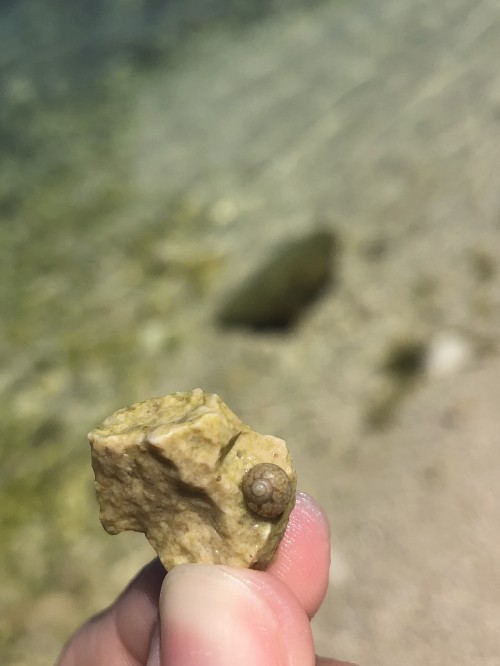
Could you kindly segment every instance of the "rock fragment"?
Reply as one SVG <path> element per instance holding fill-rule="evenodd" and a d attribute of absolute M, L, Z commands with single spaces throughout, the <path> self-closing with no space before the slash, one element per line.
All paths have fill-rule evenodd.
<path fill-rule="evenodd" d="M 141 402 L 115 412 L 89 434 L 97 497 L 100 505 L 100 519 L 105 529 L 111 534 L 132 530 L 143 532 L 168 570 L 178 564 L 198 562 L 257 568 L 264 568 L 272 559 L 283 535 L 295 500 L 296 475 L 285 442 L 278 438 L 255 433 L 237 417 L 218 396 L 196 389 L 190 392 L 174 394 Z M 289 500 L 280 515 L 271 518 L 259 515 L 248 506 L 242 491 L 243 478 L 254 466 L 263 463 L 277 465 L 285 471 L 290 483 Z"/>

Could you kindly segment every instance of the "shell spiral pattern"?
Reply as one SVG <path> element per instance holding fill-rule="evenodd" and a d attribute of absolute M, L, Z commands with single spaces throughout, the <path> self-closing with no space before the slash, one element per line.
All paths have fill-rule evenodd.
<path fill-rule="evenodd" d="M 290 502 L 292 491 L 292 484 L 286 472 L 280 466 L 270 463 L 259 463 L 251 468 L 244 476 L 242 482 L 242 490 L 247 506 L 253 511 L 259 515 L 270 519 L 279 517 L 284 511 Z"/>

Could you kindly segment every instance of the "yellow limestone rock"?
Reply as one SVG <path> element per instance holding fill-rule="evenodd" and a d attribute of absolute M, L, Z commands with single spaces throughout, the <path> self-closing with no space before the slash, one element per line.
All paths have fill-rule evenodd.
<path fill-rule="evenodd" d="M 285 530 L 295 499 L 296 476 L 285 442 L 277 437 L 257 434 L 238 419 L 218 396 L 196 390 L 150 399 L 115 412 L 89 434 L 97 497 L 100 505 L 100 520 L 110 534 L 131 530 L 143 532 L 157 552 L 167 570 L 181 563 L 211 563 L 264 569 L 272 559 Z"/>

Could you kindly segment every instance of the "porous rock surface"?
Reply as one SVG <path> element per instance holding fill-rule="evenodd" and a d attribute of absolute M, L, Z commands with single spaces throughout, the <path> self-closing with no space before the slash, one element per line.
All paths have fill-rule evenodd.
<path fill-rule="evenodd" d="M 197 390 L 150 399 L 115 412 L 89 434 L 97 497 L 100 505 L 100 519 L 107 532 L 113 535 L 128 529 L 143 532 L 168 570 L 180 563 L 197 562 L 263 568 L 270 562 L 284 533 L 294 502 L 295 492 L 291 494 L 290 502 L 281 516 L 271 520 L 256 515 L 246 506 L 241 489 L 242 478 L 248 470 L 258 463 L 275 463 L 285 470 L 295 491 L 296 477 L 285 442 L 281 439 L 256 433 L 238 419 L 218 396 Z"/>

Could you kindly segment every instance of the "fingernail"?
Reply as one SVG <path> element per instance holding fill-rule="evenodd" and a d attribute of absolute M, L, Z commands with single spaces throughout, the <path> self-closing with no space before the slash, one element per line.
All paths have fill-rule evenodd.
<path fill-rule="evenodd" d="M 240 666 L 249 666 L 286 663 L 286 653 L 276 616 L 265 600 L 259 594 L 259 588 L 246 583 L 244 574 L 238 575 L 237 571 L 221 566 L 197 565 L 180 565 L 168 574 L 163 587 L 160 602 L 161 634 L 161 663 L 177 666 L 234 666 L 235 662 Z"/>

